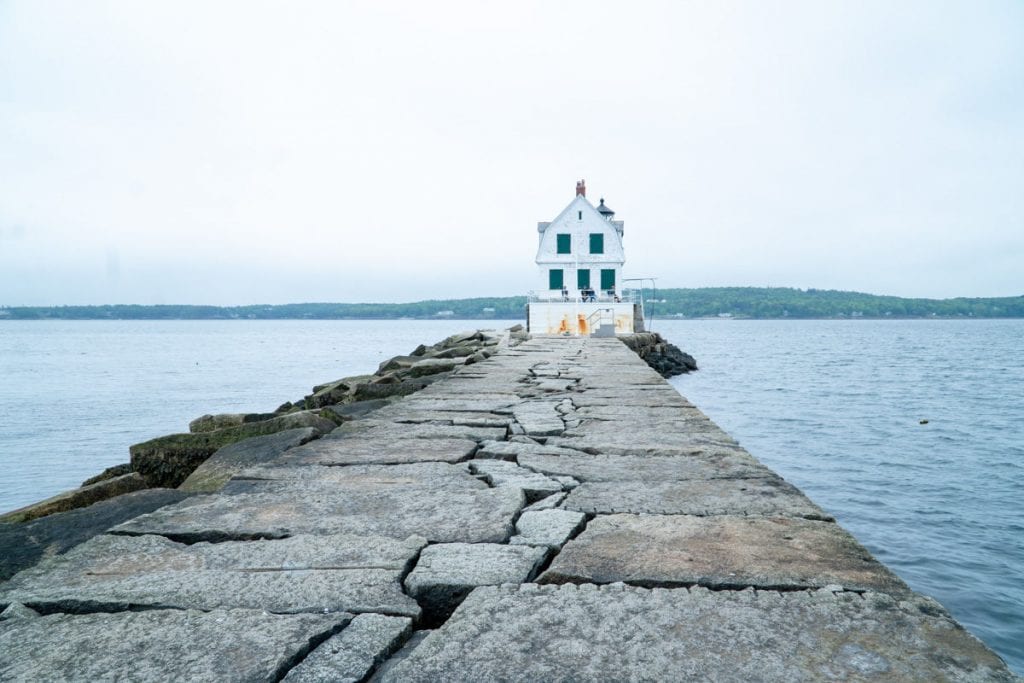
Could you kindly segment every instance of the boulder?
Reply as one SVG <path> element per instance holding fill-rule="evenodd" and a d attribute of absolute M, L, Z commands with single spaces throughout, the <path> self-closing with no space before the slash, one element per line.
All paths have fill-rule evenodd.
<path fill-rule="evenodd" d="M 428 358 L 417 362 L 407 369 L 410 377 L 414 378 L 446 372 L 449 372 L 457 366 L 463 364 L 463 360 L 440 358 Z"/>
<path fill-rule="evenodd" d="M 697 364 L 694 358 L 666 340 L 657 333 L 643 332 L 618 337 L 624 344 L 636 353 L 651 367 L 665 378 L 697 370 Z"/>
<path fill-rule="evenodd" d="M 80 508 L 129 492 L 147 488 L 145 480 L 138 474 L 133 472 L 61 493 L 45 500 L 13 511 L 0 516 L 0 523 L 16 523 L 25 522 L 52 514 Z"/>
<path fill-rule="evenodd" d="M 382 375 L 391 371 L 405 369 L 424 359 L 419 356 L 396 356 L 380 363 L 376 375 Z"/>
<path fill-rule="evenodd" d="M 478 346 L 474 344 L 461 344 L 447 349 L 446 349 L 434 355 L 435 358 L 450 359 L 471 356 L 478 351 Z"/>
<path fill-rule="evenodd" d="M 391 402 L 385 399 L 372 399 L 370 400 L 358 401 L 346 404 L 338 404 L 325 408 L 326 411 L 332 412 L 345 420 L 359 418 L 387 405 Z"/>
<path fill-rule="evenodd" d="M 248 467 L 265 464 L 279 457 L 286 451 L 314 440 L 319 434 L 315 428 L 307 427 L 286 430 L 274 434 L 254 437 L 231 444 L 220 449 L 197 467 L 179 487 L 180 490 L 195 493 L 212 493 L 220 490 L 234 474 Z"/>
<path fill-rule="evenodd" d="M 252 437 L 276 433 L 288 429 L 312 427 L 320 433 L 327 433 L 336 427 L 335 423 L 310 411 L 303 411 L 279 416 L 265 421 L 250 423 L 209 432 L 175 434 L 159 437 L 130 447 L 132 468 L 144 477 L 149 486 L 178 487 L 204 461 L 222 447 Z"/>
<path fill-rule="evenodd" d="M 450 336 L 441 342 L 438 346 L 443 349 L 445 349 L 467 342 L 478 341 L 482 341 L 483 337 L 482 333 L 478 330 L 472 330 L 463 332 Z"/>
<path fill-rule="evenodd" d="M 180 491 L 159 488 L 131 492 L 81 508 L 54 514 L 21 524 L 0 524 L 0 546 L 5 550 L 0 555 L 0 581 L 6 580 L 18 572 L 37 563 L 43 558 L 61 554 L 111 527 L 169 504 L 179 502 L 190 495 Z"/>
<path fill-rule="evenodd" d="M 191 421 L 189 425 L 189 431 L 193 433 L 207 432 L 248 423 L 264 421 L 277 417 L 276 413 L 241 413 L 237 414 L 228 414 L 204 415 Z"/>
<path fill-rule="evenodd" d="M 84 481 L 81 485 L 83 487 L 87 486 L 130 473 L 132 471 L 130 463 L 125 463 L 106 468 L 103 472 Z"/>
<path fill-rule="evenodd" d="M 397 382 L 382 383 L 378 382 L 369 382 L 357 385 L 353 393 L 353 398 L 358 402 L 404 396 L 414 393 L 437 380 L 442 375 L 430 375 Z"/>
<path fill-rule="evenodd" d="M 305 397 L 304 402 L 306 409 L 318 408 L 343 402 L 350 397 L 355 387 L 360 383 L 368 380 L 373 376 L 355 376 L 343 378 L 334 382 L 314 387 L 313 392 L 310 396 Z"/>

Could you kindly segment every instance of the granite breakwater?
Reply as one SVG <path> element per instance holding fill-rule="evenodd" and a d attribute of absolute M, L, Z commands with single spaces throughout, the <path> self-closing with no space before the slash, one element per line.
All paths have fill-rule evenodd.
<path fill-rule="evenodd" d="M 80 509 L 0 525 L 4 548 L 14 547 L 18 533 L 70 515 L 104 517 L 77 541 L 46 550 L 0 586 L 0 679 L 283 680 L 1015 680 L 1000 659 L 955 622 L 937 602 L 914 593 L 814 503 L 750 455 L 658 376 L 682 360 L 661 339 L 611 339 L 528 337 L 517 329 L 507 333 L 475 332 L 387 362 L 371 377 L 333 382 L 265 416 L 203 416 L 187 434 L 134 446 L 128 473 L 116 472 L 91 487 L 129 475 L 147 487 Z M 311 422 L 271 432 L 244 431 L 291 416 Z M 157 496 L 130 514 L 120 514 L 125 500 Z"/>

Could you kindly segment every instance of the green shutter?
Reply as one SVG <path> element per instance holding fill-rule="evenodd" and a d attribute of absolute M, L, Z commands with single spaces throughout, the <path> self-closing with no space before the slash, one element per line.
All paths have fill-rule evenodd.
<path fill-rule="evenodd" d="M 557 234 L 557 254 L 571 254 L 571 234 Z"/>
<path fill-rule="evenodd" d="M 589 235 L 590 247 L 590 254 L 604 254 L 604 235 L 601 233 L 592 233 Z"/>
<path fill-rule="evenodd" d="M 577 281 L 578 289 L 586 289 L 590 288 L 590 269 L 578 269 L 577 272 Z"/>
<path fill-rule="evenodd" d="M 601 269 L 601 282 L 600 289 L 606 291 L 615 289 L 615 269 Z"/>
<path fill-rule="evenodd" d="M 549 272 L 549 289 L 556 290 L 562 290 L 564 285 L 563 270 L 562 269 L 551 269 Z"/>

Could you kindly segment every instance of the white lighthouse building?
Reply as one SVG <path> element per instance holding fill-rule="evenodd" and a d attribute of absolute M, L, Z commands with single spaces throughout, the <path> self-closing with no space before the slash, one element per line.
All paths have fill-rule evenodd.
<path fill-rule="evenodd" d="M 603 197 L 596 208 L 586 197 L 585 181 L 576 184 L 576 197 L 553 221 L 538 223 L 539 243 L 536 259 L 539 282 L 529 299 L 527 321 L 529 331 L 540 334 L 588 334 L 607 336 L 643 331 L 643 314 L 640 302 L 633 300 L 632 293 L 623 288 L 622 271 L 625 260 L 622 241 L 624 229 L 623 221 L 614 220 L 615 212 L 605 204 Z"/>

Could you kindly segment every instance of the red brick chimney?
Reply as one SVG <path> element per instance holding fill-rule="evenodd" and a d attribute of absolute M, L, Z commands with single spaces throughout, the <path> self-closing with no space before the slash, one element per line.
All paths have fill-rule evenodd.
<path fill-rule="evenodd" d="M 576 185 L 576 196 L 586 196 L 585 180 L 579 180 Z"/>

